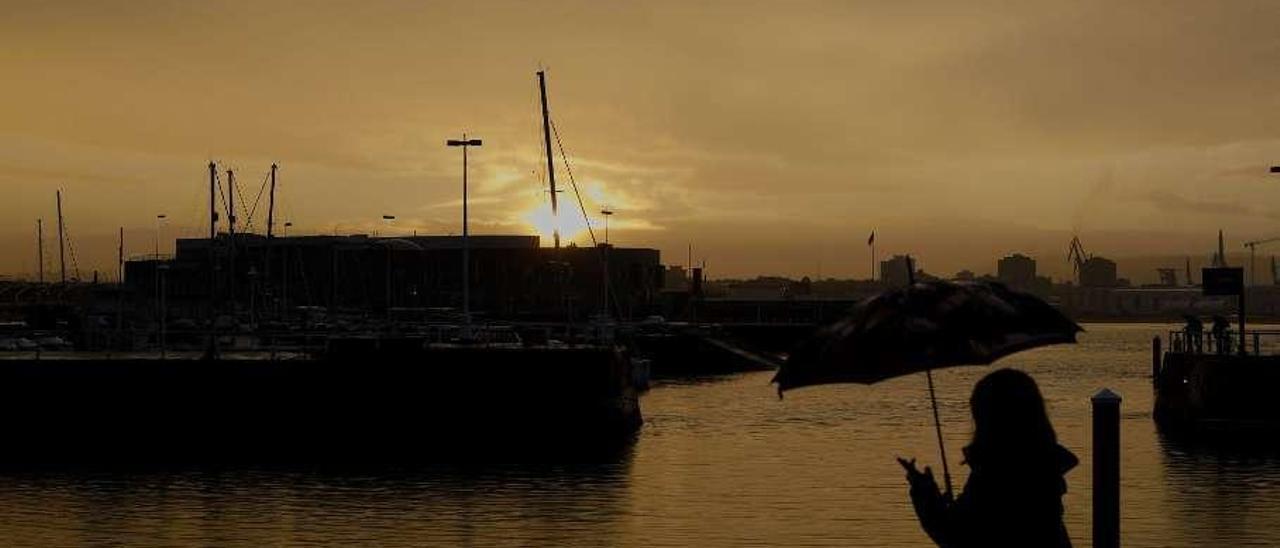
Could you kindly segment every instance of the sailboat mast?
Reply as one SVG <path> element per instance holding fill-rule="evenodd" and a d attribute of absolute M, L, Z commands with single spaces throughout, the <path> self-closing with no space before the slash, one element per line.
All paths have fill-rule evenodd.
<path fill-rule="evenodd" d="M 37 219 L 37 251 L 38 273 L 38 282 L 42 284 L 44 283 L 44 258 L 43 235 L 43 219 Z"/>
<path fill-rule="evenodd" d="M 265 253 L 264 277 L 267 289 L 269 295 L 273 286 L 273 280 L 271 276 L 272 251 L 274 244 L 274 208 L 276 185 L 276 176 L 278 164 L 272 163 L 270 173 L 270 181 L 269 200 L 266 237 L 267 237 L 267 245 Z"/>
<path fill-rule="evenodd" d="M 560 236 L 558 214 L 558 200 L 552 149 L 551 144 L 551 133 L 544 71 L 538 71 L 537 74 L 539 82 L 544 139 L 551 201 L 554 245 L 556 249 L 560 248 Z"/>
<path fill-rule="evenodd" d="M 236 189 L 233 170 L 227 169 L 228 183 L 227 195 L 228 203 L 228 218 L 229 234 L 232 239 L 232 243 L 234 246 L 234 240 L 236 219 L 235 200 Z"/>
<path fill-rule="evenodd" d="M 123 321 L 124 293 L 123 287 L 124 257 L 124 236 L 123 227 L 119 227 L 118 268 L 117 288 L 116 289 L 117 301 L 114 336 L 112 343 L 113 348 L 120 346 L 121 332 Z"/>
<path fill-rule="evenodd" d="M 235 268 L 236 250 L 235 232 L 236 218 L 235 202 L 236 188 L 233 170 L 227 169 L 228 183 L 227 193 L 228 203 L 229 263 L 229 295 L 232 306 L 233 314 L 237 304 L 236 300 L 237 296 L 235 290 L 236 272 Z"/>
<path fill-rule="evenodd" d="M 269 202 L 267 221 L 267 231 L 266 235 L 268 240 L 273 239 L 274 213 L 274 207 L 276 184 L 276 176 L 278 165 L 273 163 L 270 169 L 270 179 Z"/>
<path fill-rule="evenodd" d="M 207 352 L 209 359 L 217 356 L 216 312 L 217 294 L 216 296 L 217 276 L 216 264 L 217 260 L 215 247 L 216 239 L 216 229 L 218 218 L 216 207 L 217 165 L 211 161 L 208 165 L 209 177 L 209 238 L 208 243 L 209 263 L 208 267 L 209 275 L 208 295 L 209 299 L 209 342 Z"/>
<path fill-rule="evenodd" d="M 216 228 L 218 220 L 218 214 L 216 208 L 216 193 L 217 179 L 216 164 L 212 161 L 208 164 L 209 178 L 209 232 L 208 247 L 209 263 L 208 267 L 209 277 L 208 293 L 211 319 L 212 318 L 216 299 L 216 254 L 215 250 L 216 236 Z"/>
<path fill-rule="evenodd" d="M 60 282 L 65 284 L 66 280 L 65 255 L 64 220 L 62 210 L 61 190 L 56 191 L 56 202 L 58 221 L 59 253 L 60 277 Z"/>
<path fill-rule="evenodd" d="M 210 248 L 211 250 L 213 241 L 216 237 L 216 227 L 218 219 L 215 200 L 216 194 L 216 165 L 213 161 L 208 164 L 209 174 L 209 207 L 210 221 L 209 230 Z M 210 266 L 212 271 L 212 264 Z"/>

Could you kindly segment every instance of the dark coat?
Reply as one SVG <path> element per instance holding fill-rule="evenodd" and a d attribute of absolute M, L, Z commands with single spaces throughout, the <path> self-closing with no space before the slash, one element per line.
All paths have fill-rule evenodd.
<path fill-rule="evenodd" d="M 931 476 L 923 476 L 912 485 L 911 494 L 914 507 L 925 531 L 939 546 L 947 548 L 996 547 L 1033 547 L 1056 548 L 1072 546 L 1063 521 L 1063 507 L 1061 498 L 1067 489 L 1064 474 L 1078 464 L 1078 459 L 1068 450 L 1056 444 L 1044 451 L 1012 454 L 1008 451 L 982 451 L 966 448 L 966 461 L 971 471 L 962 493 L 953 501 L 941 494 Z"/>

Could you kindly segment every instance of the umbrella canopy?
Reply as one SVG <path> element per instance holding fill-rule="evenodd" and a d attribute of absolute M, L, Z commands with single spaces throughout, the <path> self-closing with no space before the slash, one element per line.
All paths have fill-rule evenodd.
<path fill-rule="evenodd" d="M 1038 297 L 1009 289 L 1000 283 L 934 281 L 917 283 L 870 298 L 856 305 L 847 317 L 823 329 L 795 350 L 773 378 L 780 392 L 799 387 L 832 383 L 873 383 L 893 377 L 958 365 L 986 365 L 1012 353 L 1040 346 L 1074 342 L 1082 328 Z"/>

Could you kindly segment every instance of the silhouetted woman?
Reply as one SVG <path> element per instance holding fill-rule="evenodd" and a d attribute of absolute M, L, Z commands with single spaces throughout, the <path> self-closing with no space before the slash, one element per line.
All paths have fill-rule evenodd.
<path fill-rule="evenodd" d="M 1065 473 L 1077 465 L 1078 459 L 1058 443 L 1038 387 L 1030 376 L 1018 370 L 1002 369 L 989 374 L 977 383 L 970 400 L 974 424 L 973 440 L 963 451 L 970 473 L 962 493 L 954 500 L 940 492 L 930 468 L 917 471 L 913 461 L 899 460 L 907 470 L 912 501 L 923 528 L 938 545 L 944 547 L 1070 547 L 1070 541 L 1063 522 L 1062 496 L 1066 492 Z"/>

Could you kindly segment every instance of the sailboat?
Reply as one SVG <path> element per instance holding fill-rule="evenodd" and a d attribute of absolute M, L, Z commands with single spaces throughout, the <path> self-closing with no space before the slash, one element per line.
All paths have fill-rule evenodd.
<path fill-rule="evenodd" d="M 147 357 L 68 356 L 58 360 L 0 359 L 0 384 L 9 391 L 0 401 L 0 416 L 8 416 L 6 449 L 0 464 L 17 462 L 188 461 L 208 462 L 285 460 L 292 462 L 369 460 L 413 463 L 457 456 L 515 458 L 530 452 L 566 454 L 575 459 L 626 446 L 642 423 L 634 366 L 623 348 L 611 343 L 568 344 L 547 336 L 538 341 L 518 338 L 510 328 L 480 326 L 479 336 L 459 337 L 456 325 L 436 324 L 419 331 L 391 334 L 387 331 L 325 336 L 323 348 L 301 360 L 242 355 L 219 347 L 218 322 L 210 319 L 206 359 L 164 360 Z M 234 217 L 229 215 L 226 249 L 217 249 L 216 166 L 210 163 L 210 265 L 235 259 Z M 226 285 L 225 302 L 234 303 L 231 281 L 221 285 L 217 268 L 210 268 L 209 312 L 213 317 L 221 307 L 217 288 Z M 544 73 L 539 72 L 546 151 L 552 167 Z"/>

